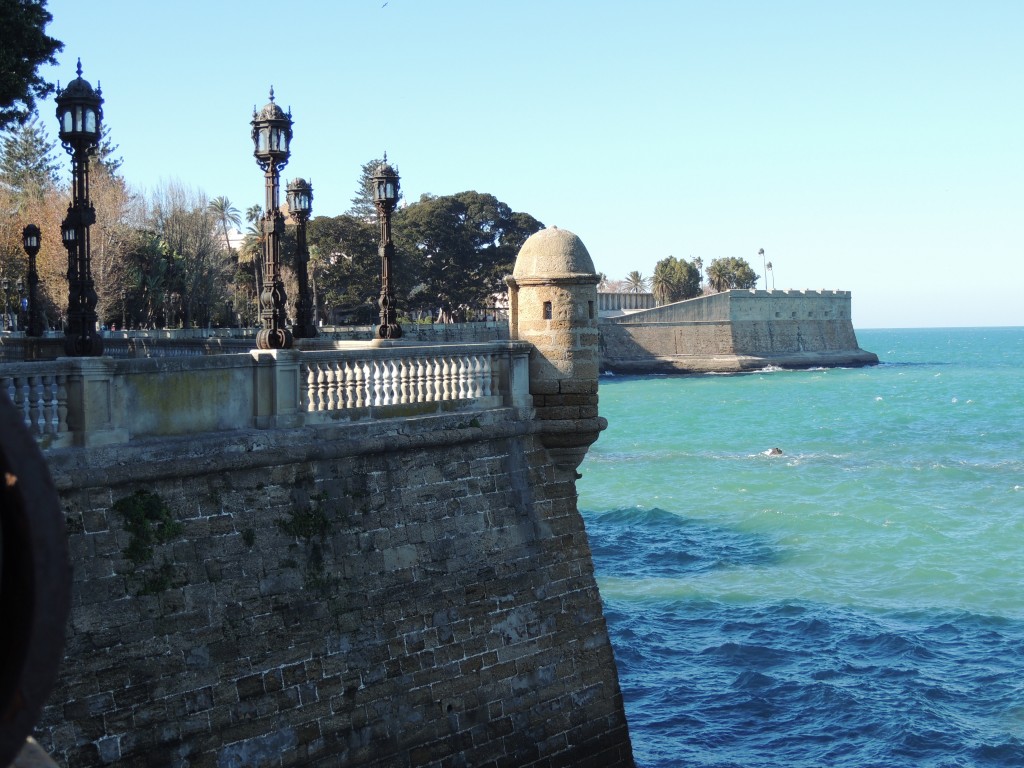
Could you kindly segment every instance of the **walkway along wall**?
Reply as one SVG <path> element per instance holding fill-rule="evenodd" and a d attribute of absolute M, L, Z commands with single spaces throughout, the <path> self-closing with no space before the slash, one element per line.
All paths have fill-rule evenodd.
<path fill-rule="evenodd" d="M 878 356 L 859 348 L 851 318 L 851 294 L 847 291 L 751 291 L 731 290 L 621 317 L 602 319 L 600 329 L 602 371 L 630 373 L 665 372 L 720 372 L 754 370 L 770 366 L 801 368 L 821 366 L 857 366 L 877 364 Z"/>

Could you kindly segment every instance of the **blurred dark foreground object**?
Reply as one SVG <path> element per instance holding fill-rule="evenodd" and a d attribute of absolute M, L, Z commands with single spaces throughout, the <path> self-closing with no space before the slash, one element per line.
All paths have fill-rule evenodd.
<path fill-rule="evenodd" d="M 70 606 L 71 571 L 61 506 L 44 458 L 5 393 L 0 392 L 0 767 L 6 768 L 25 747 L 28 753 L 38 749 L 34 742 L 26 746 L 26 741 L 55 682 L 63 654 L 65 628 Z"/>

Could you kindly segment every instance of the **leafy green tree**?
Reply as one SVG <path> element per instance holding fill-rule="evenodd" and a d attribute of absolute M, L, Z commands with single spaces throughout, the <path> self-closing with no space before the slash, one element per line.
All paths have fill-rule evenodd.
<path fill-rule="evenodd" d="M 337 311 L 347 322 L 362 324 L 374 322 L 378 311 L 376 302 L 380 291 L 380 267 L 377 251 L 378 229 L 373 223 L 353 214 L 345 214 L 335 217 L 316 217 L 309 222 L 307 236 L 311 257 L 312 276 L 316 286 L 318 306 Z"/>
<path fill-rule="evenodd" d="M 53 154 L 57 143 L 48 139 L 45 129 L 39 122 L 38 115 L 22 124 L 16 124 L 8 130 L 0 143 L 0 183 L 12 193 L 24 206 L 30 201 L 38 201 L 46 190 L 54 189 L 59 183 L 60 164 Z"/>
<path fill-rule="evenodd" d="M 417 202 L 399 211 L 394 220 L 394 237 L 399 264 L 396 270 L 400 290 L 405 296 L 404 308 L 410 310 L 440 310 L 446 314 L 459 314 L 461 310 L 483 308 L 490 305 L 492 295 L 505 291 L 504 277 L 512 272 L 516 256 L 521 246 L 530 235 L 543 228 L 543 224 L 529 214 L 516 212 L 491 194 L 467 191 L 458 194 L 438 197 L 425 195 Z"/>
<path fill-rule="evenodd" d="M 0 0 L 0 33 L 2 40 L 0 47 L 0 129 L 13 122 L 23 122 L 36 110 L 35 100 L 44 98 L 55 90 L 53 85 L 43 80 L 36 71 L 42 64 L 58 64 L 54 54 L 63 49 L 63 43 L 47 35 L 44 30 L 53 17 L 46 9 L 46 0 Z"/>
<path fill-rule="evenodd" d="M 713 291 L 720 292 L 731 289 L 750 289 L 755 287 L 760 276 L 756 274 L 749 264 L 745 259 L 733 257 L 712 260 L 707 272 L 710 286 Z"/>
<path fill-rule="evenodd" d="M 635 270 L 628 273 L 625 279 L 627 293 L 642 293 L 646 291 L 648 286 L 648 279 L 642 276 L 643 275 L 638 271 Z"/>
<path fill-rule="evenodd" d="M 656 302 L 660 305 L 671 303 L 695 297 L 700 294 L 700 273 L 694 265 L 684 259 L 678 259 L 670 255 L 656 264 L 651 283 Z"/>

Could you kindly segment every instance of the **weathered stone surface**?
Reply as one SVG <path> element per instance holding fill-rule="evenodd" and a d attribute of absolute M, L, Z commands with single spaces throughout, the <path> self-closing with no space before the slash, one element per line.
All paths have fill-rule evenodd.
<path fill-rule="evenodd" d="M 48 458 L 66 509 L 90 522 L 71 534 L 75 595 L 65 664 L 38 731 L 39 742 L 61 763 L 74 766 L 399 765 L 632 766 L 632 758 L 614 664 L 572 478 L 553 470 L 551 457 L 535 436 L 541 426 L 510 408 L 466 414 L 157 440 L 94 451 L 54 450 Z M 142 488 L 163 499 L 179 529 L 138 563 L 126 556 L 132 538 L 114 505 Z"/>

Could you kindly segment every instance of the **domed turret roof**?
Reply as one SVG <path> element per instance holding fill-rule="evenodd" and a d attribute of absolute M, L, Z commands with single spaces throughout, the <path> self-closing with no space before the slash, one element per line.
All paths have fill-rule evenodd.
<path fill-rule="evenodd" d="M 535 233 L 527 239 L 520 250 L 515 263 L 513 277 L 518 280 L 529 278 L 565 278 L 597 275 L 592 259 L 581 239 L 570 231 L 554 227 L 550 227 Z"/>
<path fill-rule="evenodd" d="M 273 87 L 271 85 L 269 97 L 269 102 L 257 113 L 254 107 L 254 120 L 288 120 L 290 115 L 285 113 L 275 102 Z"/>
<path fill-rule="evenodd" d="M 82 77 L 82 68 L 80 58 L 77 64 L 77 77 L 73 80 L 63 89 L 58 89 L 58 95 L 62 100 L 87 98 L 94 99 L 101 96 L 101 90 L 98 88 L 94 90 L 89 82 Z"/>

